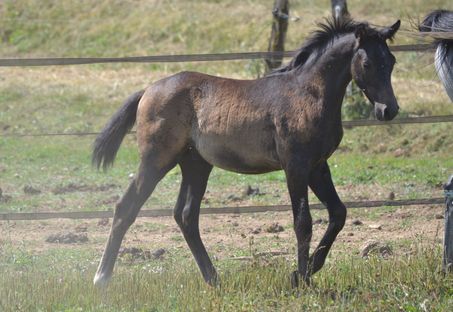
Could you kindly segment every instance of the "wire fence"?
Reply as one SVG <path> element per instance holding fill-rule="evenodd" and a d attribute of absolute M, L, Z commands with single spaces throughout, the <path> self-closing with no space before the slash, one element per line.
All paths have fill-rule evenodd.
<path fill-rule="evenodd" d="M 437 123 L 453 122 L 453 115 L 445 115 L 441 116 L 436 116 L 414 117 L 399 118 L 389 121 L 381 121 L 369 119 L 352 120 L 342 121 L 343 127 L 348 129 L 357 127 L 378 126 L 400 125 L 405 124 L 414 124 Z M 80 137 L 91 136 L 95 136 L 100 134 L 100 132 L 43 132 L 41 133 L 10 133 L 0 134 L 0 137 L 13 138 L 40 137 L 56 137 L 60 136 L 64 137 L 71 136 Z M 130 131 L 129 134 L 135 134 L 135 131 Z"/>
<path fill-rule="evenodd" d="M 72 212 L 42 212 L 20 213 L 0 213 L 0 221 L 31 220 L 58 219 L 86 219 L 109 218 L 113 217 L 113 211 L 74 211 Z M 445 198 L 427 198 L 423 199 L 401 200 L 355 201 L 357 202 L 345 202 L 346 207 L 351 208 L 372 208 L 398 206 L 426 205 L 428 206 L 441 204 L 445 203 Z M 250 206 L 228 207 L 213 207 L 200 209 L 200 213 L 208 215 L 217 214 L 240 214 L 251 213 L 280 212 L 292 210 L 290 205 L 269 205 L 267 206 Z M 173 209 L 165 208 L 167 209 L 149 209 L 140 211 L 138 217 L 164 217 L 173 216 Z M 318 203 L 310 204 L 310 209 L 325 209 L 325 205 Z"/>
<path fill-rule="evenodd" d="M 199 54 L 169 55 L 125 57 L 85 58 L 32 58 L 0 59 L 0 67 L 13 67 L 77 65 L 111 63 L 146 63 L 224 61 L 261 59 L 272 57 L 292 57 L 296 51 L 286 51 L 284 52 L 253 52 L 231 53 Z M 36 220 L 60 218 L 79 219 L 108 218 L 112 216 L 112 211 L 101 211 L 79 212 L 45 212 L 23 213 L 0 213 L 0 220 Z M 437 116 L 401 118 L 385 122 L 374 120 L 359 120 L 343 121 L 343 126 L 347 128 L 373 126 L 430 123 L 453 122 L 453 114 L 443 116 Z M 390 206 L 433 205 L 445 203 L 445 198 L 424 198 L 426 199 L 379 201 L 345 202 L 346 206 L 352 208 L 368 208 Z M 291 209 L 289 205 L 280 205 L 276 206 L 221 207 L 200 209 L 202 214 L 225 214 L 256 213 L 270 211 L 286 211 Z M 48 133 L 30 133 L 22 134 L 16 133 L 0 134 L 0 137 L 10 137 L 14 138 L 29 137 L 74 136 L 89 136 L 98 135 L 100 132 L 76 132 L 68 133 L 50 132 Z M 390 46 L 390 50 L 394 52 L 431 52 L 435 50 L 436 46 L 432 44 L 425 44 L 399 45 Z M 154 209 L 141 211 L 138 217 L 148 217 L 169 216 L 173 214 L 171 209 Z M 428 33 L 413 33 L 414 36 L 438 39 L 453 39 L 453 33 L 443 32 L 430 32 Z M 313 204 L 311 209 L 324 209 L 323 204 Z"/>
<path fill-rule="evenodd" d="M 20 67 L 43 66 L 81 65 L 92 64 L 121 63 L 163 63 L 186 62 L 201 62 L 224 61 L 243 60 L 264 59 L 269 58 L 292 57 L 296 51 L 266 52 L 260 51 L 258 52 L 220 53 L 200 54 L 166 55 L 144 56 L 120 57 L 93 57 L 71 58 L 4 58 L 0 59 L 0 67 Z M 390 46 L 390 50 L 394 52 L 429 52 L 435 50 L 435 45 L 431 44 L 412 44 L 410 45 L 398 45 Z"/>

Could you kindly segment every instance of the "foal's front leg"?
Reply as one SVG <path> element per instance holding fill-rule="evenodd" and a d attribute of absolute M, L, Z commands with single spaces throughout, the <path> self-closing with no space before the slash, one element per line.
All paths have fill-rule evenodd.
<path fill-rule="evenodd" d="M 309 255 L 310 243 L 312 236 L 312 220 L 308 203 L 308 178 L 307 167 L 300 162 L 292 163 L 285 169 L 287 184 L 291 200 L 294 223 L 294 228 L 297 240 L 298 260 L 298 270 L 292 273 L 291 282 L 293 287 L 297 287 L 299 283 L 299 275 L 308 285 L 310 281 L 310 270 Z"/>
<path fill-rule="evenodd" d="M 335 189 L 328 164 L 326 162 L 321 164 L 311 172 L 309 181 L 309 185 L 312 190 L 319 199 L 327 207 L 329 216 L 329 224 L 325 233 L 318 246 L 313 253 L 310 259 L 310 263 L 312 270 L 312 274 L 318 271 L 323 265 L 331 247 L 338 234 L 344 226 L 346 218 L 346 207 L 341 201 Z"/>

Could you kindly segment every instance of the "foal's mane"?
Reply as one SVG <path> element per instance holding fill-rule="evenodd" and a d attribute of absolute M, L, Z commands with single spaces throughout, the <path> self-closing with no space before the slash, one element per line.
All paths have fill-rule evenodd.
<path fill-rule="evenodd" d="M 377 29 L 370 27 L 368 23 L 364 22 L 358 22 L 351 19 L 341 19 L 341 20 L 330 18 L 332 19 L 327 19 L 323 22 L 318 24 L 319 29 L 311 33 L 309 37 L 295 53 L 295 55 L 291 61 L 287 64 L 270 72 L 267 76 L 271 76 L 277 74 L 291 71 L 304 65 L 310 56 L 314 54 L 318 57 L 324 53 L 330 44 L 337 38 L 346 34 L 360 32 L 362 39 L 371 38 L 382 38 L 380 33 Z"/>

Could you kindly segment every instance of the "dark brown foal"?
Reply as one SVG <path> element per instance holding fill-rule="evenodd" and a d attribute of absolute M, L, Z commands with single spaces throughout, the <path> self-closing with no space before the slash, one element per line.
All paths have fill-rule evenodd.
<path fill-rule="evenodd" d="M 206 282 L 214 286 L 218 281 L 218 276 L 200 237 L 199 224 L 200 205 L 213 166 L 236 172 L 255 174 L 284 169 L 291 199 L 298 254 L 298 268 L 291 278 L 296 287 L 300 278 L 309 283 L 311 275 L 320 270 L 333 243 L 345 222 L 346 210 L 334 187 L 327 161 L 342 140 L 341 106 L 347 85 L 353 78 L 374 106 L 378 120 L 392 120 L 398 112 L 398 105 L 394 95 L 390 79 L 395 59 L 389 50 L 386 40 L 392 38 L 399 27 L 399 21 L 390 27 L 379 30 L 350 20 L 336 21 L 325 24 L 304 44 L 289 64 L 265 77 L 254 80 L 234 80 L 192 72 L 183 72 L 156 82 L 145 90 L 133 94 L 113 117 L 94 143 L 93 162 L 97 167 L 111 165 L 126 133 L 137 121 L 137 136 L 141 162 L 138 174 L 116 207 L 110 235 L 94 281 L 98 285 L 106 284 L 111 275 L 121 242 L 126 232 L 135 219 L 141 207 L 159 182 L 171 168 L 179 164 L 182 172 L 182 181 L 174 215 Z M 309 186 L 329 211 L 329 225 L 317 248 L 309 255 L 312 232 L 312 223 L 308 200 Z"/>

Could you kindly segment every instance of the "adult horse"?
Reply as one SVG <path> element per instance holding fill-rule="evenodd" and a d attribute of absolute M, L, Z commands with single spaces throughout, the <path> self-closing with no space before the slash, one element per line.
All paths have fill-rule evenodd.
<path fill-rule="evenodd" d="M 397 114 L 399 109 L 391 84 L 391 74 L 395 61 L 385 41 L 392 38 L 400 26 L 399 20 L 390 27 L 378 30 L 365 23 L 335 20 L 327 22 L 305 42 L 288 65 L 260 79 L 252 80 L 238 80 L 216 77 L 194 72 L 183 72 L 156 82 L 146 89 L 130 96 L 105 127 L 94 143 L 93 162 L 96 166 L 106 168 L 112 164 L 117 151 L 127 131 L 137 122 L 137 138 L 141 161 L 137 175 L 116 207 L 109 237 L 94 280 L 95 285 L 104 285 L 110 278 L 122 239 L 146 200 L 166 173 L 178 164 L 182 172 L 182 181 L 174 215 L 207 284 L 217 284 L 217 273 L 200 238 L 199 227 L 200 204 L 206 188 L 209 175 L 213 166 L 236 172 L 254 174 L 284 169 L 291 200 L 298 254 L 298 270 L 292 274 L 293 286 L 298 285 L 299 277 L 309 284 L 311 275 L 320 269 L 337 235 L 345 224 L 346 208 L 339 198 L 333 184 L 327 160 L 338 146 L 342 138 L 341 106 L 346 87 L 353 78 L 374 105 L 376 117 L 380 120 L 392 120 Z M 312 222 L 308 202 L 308 186 L 328 208 L 329 222 L 328 229 L 310 258 L 309 251 L 312 234 Z"/>
<path fill-rule="evenodd" d="M 452 102 L 453 102 L 453 39 L 440 39 L 436 41 L 437 47 L 435 57 L 435 64 L 436 70 Z M 435 10 L 427 15 L 419 26 L 419 30 L 422 32 L 453 32 L 453 11 L 441 10 Z"/>

